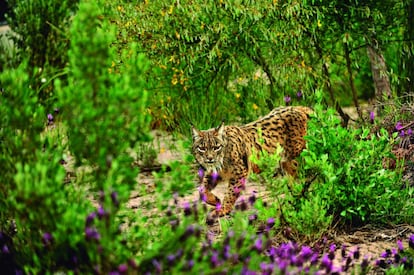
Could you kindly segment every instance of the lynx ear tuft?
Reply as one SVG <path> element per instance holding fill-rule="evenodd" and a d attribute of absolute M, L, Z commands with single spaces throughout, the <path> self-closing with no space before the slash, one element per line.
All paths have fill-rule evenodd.
<path fill-rule="evenodd" d="M 218 135 L 218 136 L 223 137 L 225 128 L 224 121 L 215 129 Z"/>
<path fill-rule="evenodd" d="M 194 125 L 191 125 L 192 135 L 193 140 L 199 139 L 200 137 L 200 131 L 195 128 Z"/>

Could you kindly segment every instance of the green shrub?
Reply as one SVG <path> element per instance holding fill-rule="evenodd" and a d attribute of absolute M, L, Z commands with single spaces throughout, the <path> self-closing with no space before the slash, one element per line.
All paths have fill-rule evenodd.
<path fill-rule="evenodd" d="M 78 0 L 65 0 L 61 1 L 51 0 L 32 0 L 24 1 L 8 0 L 8 5 L 10 8 L 10 12 L 6 17 L 12 31 L 12 39 L 17 50 L 15 58 L 20 61 L 24 60 L 28 60 L 32 87 L 39 93 L 39 98 L 42 102 L 54 96 L 53 89 L 53 79 L 61 77 L 66 73 L 63 70 L 68 61 L 67 51 L 69 47 L 69 39 L 68 30 L 70 26 L 71 19 L 77 10 Z"/>
<path fill-rule="evenodd" d="M 310 178 L 317 175 L 309 190 L 311 194 L 324 194 L 329 211 L 337 220 L 340 216 L 347 222 L 355 225 L 368 222 L 383 223 L 393 222 L 395 223 L 412 221 L 414 213 L 410 204 L 412 197 L 412 189 L 406 182 L 402 181 L 400 169 L 390 170 L 384 168 L 383 163 L 385 159 L 392 158 L 391 149 L 394 140 L 385 130 L 380 132 L 380 136 L 370 135 L 368 129 L 346 129 L 340 126 L 340 121 L 333 110 L 329 109 L 325 112 L 320 105 L 315 105 L 315 118 L 310 120 L 308 127 L 307 148 L 302 154 L 304 161 L 305 174 Z"/>

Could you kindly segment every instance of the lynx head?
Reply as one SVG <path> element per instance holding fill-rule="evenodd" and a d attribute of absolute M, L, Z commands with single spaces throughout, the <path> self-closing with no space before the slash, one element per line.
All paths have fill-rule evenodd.
<path fill-rule="evenodd" d="M 224 123 L 223 123 L 218 127 L 213 129 L 202 131 L 192 127 L 192 133 L 193 143 L 192 150 L 195 157 L 198 163 L 205 169 L 207 173 L 219 172 L 221 170 L 223 163 L 225 147 L 226 147 L 226 139 Z"/>

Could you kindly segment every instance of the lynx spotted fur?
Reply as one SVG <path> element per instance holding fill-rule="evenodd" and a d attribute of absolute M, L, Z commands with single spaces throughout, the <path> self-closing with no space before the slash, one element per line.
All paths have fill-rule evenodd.
<path fill-rule="evenodd" d="M 297 171 L 297 163 L 295 159 L 305 147 L 304 136 L 306 132 L 308 116 L 312 111 L 309 107 L 298 106 L 276 108 L 267 115 L 253 122 L 240 126 L 225 126 L 223 122 L 219 127 L 207 130 L 199 130 L 192 127 L 193 146 L 192 150 L 196 160 L 202 168 L 202 194 L 207 203 L 217 207 L 210 213 L 209 218 L 214 218 L 228 214 L 232 210 L 250 172 L 256 168 L 250 161 L 251 153 L 263 150 L 274 153 L 279 143 L 283 149 L 281 167 L 284 173 L 295 176 Z M 225 194 L 223 203 L 211 192 L 220 181 L 228 181 L 228 187 Z M 259 128 L 261 133 L 259 142 Z"/>

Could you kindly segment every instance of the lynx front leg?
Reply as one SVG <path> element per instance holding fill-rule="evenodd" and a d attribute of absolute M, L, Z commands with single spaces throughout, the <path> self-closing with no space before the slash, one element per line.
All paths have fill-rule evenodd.
<path fill-rule="evenodd" d="M 224 216 L 231 212 L 234 207 L 236 201 L 240 195 L 240 193 L 245 187 L 245 179 L 243 178 L 239 179 L 237 178 L 233 178 L 229 180 L 229 182 L 222 205 L 216 205 L 216 209 L 211 211 L 208 215 L 207 219 L 207 223 L 210 224 L 214 223 L 217 218 L 219 217 Z"/>
<path fill-rule="evenodd" d="M 200 192 L 202 197 L 202 200 L 206 202 L 208 204 L 214 206 L 220 205 L 221 204 L 220 199 L 211 192 L 216 186 L 219 180 L 220 180 L 218 176 L 216 175 L 204 175 L 202 179 L 202 183 Z"/>

